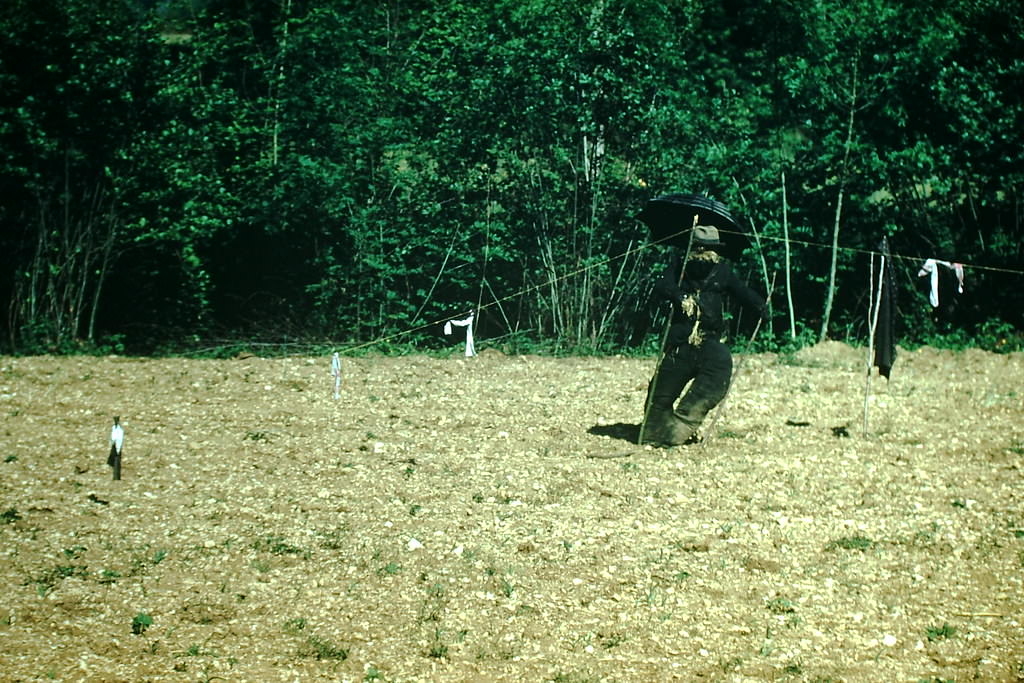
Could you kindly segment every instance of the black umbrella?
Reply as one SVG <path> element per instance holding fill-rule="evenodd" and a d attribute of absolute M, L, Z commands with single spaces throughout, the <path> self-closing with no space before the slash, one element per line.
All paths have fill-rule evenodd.
<path fill-rule="evenodd" d="M 638 214 L 637 219 L 644 223 L 650 228 L 652 240 L 663 244 L 687 247 L 696 214 L 698 225 L 712 226 L 719 230 L 720 238 L 726 251 L 738 254 L 749 244 L 746 235 L 724 204 L 712 199 L 698 195 L 677 193 L 665 195 L 649 200 L 643 210 Z"/>

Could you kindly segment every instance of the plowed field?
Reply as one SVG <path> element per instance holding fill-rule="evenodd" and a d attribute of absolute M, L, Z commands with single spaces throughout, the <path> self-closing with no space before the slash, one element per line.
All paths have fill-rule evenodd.
<path fill-rule="evenodd" d="M 705 426 L 704 443 L 660 451 L 633 444 L 653 359 L 508 357 L 490 349 L 474 359 L 418 356 L 345 359 L 341 396 L 333 398 L 329 358 L 158 359 L 67 357 L 0 358 L 0 574 L 6 593 L 0 605 L 0 679 L 10 681 L 308 681 L 535 681 L 776 680 L 815 681 L 1022 680 L 1024 659 L 1024 355 L 901 349 L 889 383 L 875 375 L 867 386 L 865 350 L 829 342 L 791 356 L 755 355 L 743 359 L 730 396 Z M 126 432 L 122 479 L 115 482 L 106 461 L 112 416 L 119 415 Z"/>

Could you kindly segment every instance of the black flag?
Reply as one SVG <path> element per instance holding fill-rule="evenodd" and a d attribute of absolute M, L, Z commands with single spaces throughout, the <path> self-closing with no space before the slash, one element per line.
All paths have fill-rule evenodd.
<path fill-rule="evenodd" d="M 877 311 L 872 311 L 873 317 L 877 315 L 877 324 L 875 334 L 874 366 L 878 367 L 879 374 L 888 379 L 896 357 L 895 338 L 895 296 L 893 266 L 888 244 L 887 238 L 883 238 L 880 247 L 882 255 L 882 264 L 877 286 L 881 288 L 880 295 L 877 290 L 871 293 L 872 306 L 877 305 Z"/>

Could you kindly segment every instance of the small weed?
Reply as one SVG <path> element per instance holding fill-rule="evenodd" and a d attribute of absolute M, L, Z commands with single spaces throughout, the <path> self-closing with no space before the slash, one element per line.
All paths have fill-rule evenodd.
<path fill-rule="evenodd" d="M 121 573 L 115 570 L 103 569 L 98 580 L 102 584 L 110 584 L 115 583 L 118 578 L 121 578 Z"/>
<path fill-rule="evenodd" d="M 72 565 L 68 566 L 56 566 L 53 571 L 53 575 L 60 579 L 75 577 L 83 577 L 87 575 L 87 567 L 79 565 Z"/>
<path fill-rule="evenodd" d="M 16 522 L 22 518 L 16 508 L 12 507 L 6 510 L 2 513 L 0 513 L 0 520 L 5 524 L 10 524 Z"/>
<path fill-rule="evenodd" d="M 422 509 L 422 505 L 414 504 L 410 506 L 409 512 L 410 516 L 416 516 Z"/>
<path fill-rule="evenodd" d="M 447 657 L 449 649 L 447 645 L 436 640 L 430 647 L 427 653 L 428 657 L 436 659 L 442 659 Z"/>
<path fill-rule="evenodd" d="M 734 673 L 742 665 L 743 659 L 739 657 L 736 657 L 729 660 L 724 660 L 719 662 L 719 666 L 724 673 Z"/>
<path fill-rule="evenodd" d="M 795 608 L 793 604 L 790 600 L 779 597 L 768 602 L 767 609 L 774 614 L 781 615 L 795 612 Z"/>
<path fill-rule="evenodd" d="M 500 586 L 502 594 L 507 598 L 511 598 L 515 591 L 515 586 L 505 578 L 500 579 Z"/>
<path fill-rule="evenodd" d="M 866 551 L 875 544 L 869 539 L 862 536 L 853 536 L 851 537 L 844 537 L 831 542 L 826 546 L 826 550 L 842 549 L 847 550 L 855 550 Z"/>
<path fill-rule="evenodd" d="M 319 547 L 330 550 L 340 550 L 346 547 L 346 541 L 349 529 L 347 525 L 343 525 L 321 534 L 322 538 Z"/>
<path fill-rule="evenodd" d="M 389 562 L 378 570 L 378 575 L 387 575 L 392 576 L 398 574 L 402 568 L 400 564 L 393 561 Z"/>
<path fill-rule="evenodd" d="M 347 659 L 349 654 L 348 649 L 336 645 L 318 636 L 310 634 L 306 637 L 298 653 L 302 657 L 312 657 L 318 660 L 332 660 L 343 661 Z M 306 619 L 300 617 L 287 620 L 283 627 L 285 632 L 292 635 L 300 635 L 306 631 L 308 624 Z"/>
<path fill-rule="evenodd" d="M 638 463 L 634 462 L 623 462 L 620 466 L 624 472 L 633 473 L 639 472 L 640 468 Z"/>
<path fill-rule="evenodd" d="M 202 647 L 198 644 L 192 644 L 183 654 L 183 656 L 194 657 L 201 656 L 203 653 Z"/>
<path fill-rule="evenodd" d="M 132 619 L 132 633 L 138 635 L 142 634 L 153 624 L 153 620 L 151 616 L 144 612 L 140 612 Z"/>
<path fill-rule="evenodd" d="M 580 674 L 559 672 L 551 679 L 553 683 L 590 683 L 591 679 Z"/>
<path fill-rule="evenodd" d="M 300 548 L 291 545 L 286 542 L 283 536 L 268 535 L 253 542 L 251 547 L 255 550 L 263 552 L 268 552 L 275 555 L 300 555 L 304 557 L 308 557 L 308 552 Z"/>
<path fill-rule="evenodd" d="M 152 565 L 157 565 L 165 559 L 168 555 L 168 551 L 162 549 L 155 552 L 151 560 Z"/>
<path fill-rule="evenodd" d="M 287 633 L 293 634 L 297 634 L 306 628 L 307 623 L 304 618 L 293 618 L 285 622 L 284 629 Z"/>
<path fill-rule="evenodd" d="M 614 648 L 626 641 L 626 636 L 622 634 L 617 633 L 609 636 L 598 635 L 599 642 L 602 647 L 609 650 Z"/>
<path fill-rule="evenodd" d="M 384 680 L 383 674 L 375 667 L 371 665 L 367 667 L 363 680 L 368 683 L 374 681 Z"/>
<path fill-rule="evenodd" d="M 967 505 L 966 501 L 962 499 L 956 499 L 952 502 L 952 506 L 956 508 L 966 509 Z"/>
<path fill-rule="evenodd" d="M 247 431 L 245 435 L 245 439 L 257 442 L 269 442 L 269 438 L 267 433 L 262 431 Z"/>
<path fill-rule="evenodd" d="M 6 463 L 10 463 L 15 462 L 18 460 L 18 456 L 13 454 L 12 454 L 5 456 L 4 461 Z"/>
<path fill-rule="evenodd" d="M 348 658 L 348 650 L 316 636 L 311 636 L 307 639 L 306 644 L 314 656 L 318 660 L 334 660 L 343 661 Z"/>
<path fill-rule="evenodd" d="M 783 673 L 789 675 L 796 676 L 800 676 L 803 672 L 801 664 L 797 663 L 791 663 L 786 665 L 783 669 Z"/>
<path fill-rule="evenodd" d="M 940 628 L 930 628 L 926 629 L 926 634 L 929 642 L 933 642 L 950 638 L 954 636 L 956 632 L 956 628 L 945 622 Z"/>

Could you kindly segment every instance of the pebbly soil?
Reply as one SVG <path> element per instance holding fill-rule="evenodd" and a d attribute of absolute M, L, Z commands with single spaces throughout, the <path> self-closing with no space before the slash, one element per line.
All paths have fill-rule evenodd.
<path fill-rule="evenodd" d="M 0 574 L 7 593 L 0 606 L 0 680 L 9 681 L 637 681 L 670 680 L 755 681 L 1021 681 L 1024 675 L 1024 355 L 901 349 L 890 381 L 865 375 L 865 350 L 828 342 L 791 356 L 759 355 L 742 358 L 732 393 L 706 426 L 703 444 L 659 451 L 634 445 L 645 388 L 656 359 L 507 357 L 492 349 L 473 359 L 418 356 L 344 359 L 342 395 L 333 399 L 329 357 L 214 360 L 57 357 L 0 358 Z M 119 415 L 126 431 L 122 479 L 114 482 L 106 462 L 112 415 Z"/>

